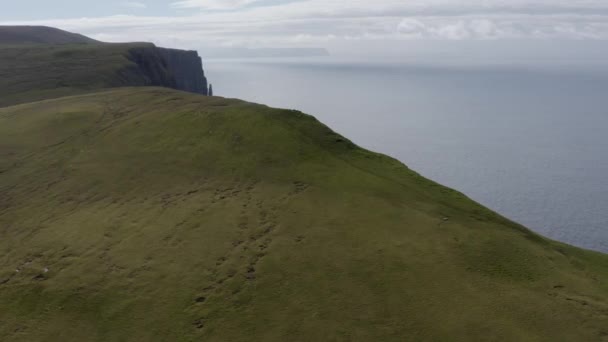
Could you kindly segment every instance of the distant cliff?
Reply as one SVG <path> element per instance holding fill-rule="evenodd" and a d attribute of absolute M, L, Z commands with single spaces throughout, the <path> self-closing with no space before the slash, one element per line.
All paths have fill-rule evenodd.
<path fill-rule="evenodd" d="M 44 26 L 0 26 L 0 107 L 27 102 L 54 98 L 91 92 L 106 88 L 149 86 L 160 86 L 204 95 L 208 95 L 208 83 L 204 73 L 201 59 L 196 51 L 191 51 L 161 48 L 151 43 L 103 43 L 82 35 Z"/>
<path fill-rule="evenodd" d="M 176 82 L 175 88 L 181 90 L 207 95 L 208 93 L 208 83 L 205 75 L 201 58 L 196 51 L 189 51 L 161 48 L 157 48 L 165 60 L 170 73 L 174 78 Z"/>
<path fill-rule="evenodd" d="M 119 73 L 121 77 L 120 81 L 125 85 L 161 86 L 200 94 L 207 95 L 208 89 L 207 80 L 204 73 L 201 59 L 196 51 L 190 51 L 173 49 L 159 48 L 151 45 L 133 48 L 127 50 L 126 56 L 133 64 L 121 69 Z"/>
<path fill-rule="evenodd" d="M 147 86 L 160 86 L 204 95 L 208 93 L 208 84 L 202 65 L 201 59 L 196 51 L 189 51 L 160 48 L 150 43 L 114 44 L 97 43 L 93 44 L 62 44 L 0 45 L 0 107 L 20 103 L 85 93 L 107 88 Z"/>

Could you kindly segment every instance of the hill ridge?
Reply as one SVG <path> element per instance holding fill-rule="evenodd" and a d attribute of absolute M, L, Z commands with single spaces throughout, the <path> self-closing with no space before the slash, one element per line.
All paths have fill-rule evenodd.
<path fill-rule="evenodd" d="M 47 26 L 12 26 L 0 25 L 0 45 L 15 45 L 38 44 L 100 44 L 101 42 L 95 40 L 80 34 L 70 32 Z"/>
<path fill-rule="evenodd" d="M 117 88 L 89 94 L 0 108 L 0 255 L 0 336 L 7 341 L 109 341 L 132 340 L 280 341 L 341 340 L 363 341 L 442 340 L 537 340 L 541 341 L 602 340 L 608 339 L 608 256 L 545 239 L 479 205 L 462 194 L 426 179 L 394 159 L 362 149 L 307 114 L 229 99 L 202 96 L 163 88 Z"/>
<path fill-rule="evenodd" d="M 32 101 L 75 94 L 94 92 L 102 89 L 129 86 L 162 86 L 207 95 L 208 84 L 201 58 L 196 51 L 189 51 L 160 48 L 151 43 L 123 43 L 107 44 L 44 44 L 22 45 L 0 45 L 0 107 Z"/>

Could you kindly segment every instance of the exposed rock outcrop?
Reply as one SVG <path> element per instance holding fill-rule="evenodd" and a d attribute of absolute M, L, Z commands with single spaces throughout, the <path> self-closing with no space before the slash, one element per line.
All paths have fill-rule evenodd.
<path fill-rule="evenodd" d="M 123 78 L 137 78 L 140 80 L 124 80 L 128 83 L 141 83 L 143 77 L 144 85 L 168 87 L 184 91 L 206 95 L 208 94 L 208 87 L 202 64 L 201 58 L 196 51 L 191 51 L 172 49 L 160 48 L 153 46 L 129 49 L 128 58 L 135 64 L 129 68 L 128 72 L 122 74 Z"/>
<path fill-rule="evenodd" d="M 167 63 L 167 67 L 170 73 L 174 78 L 176 82 L 176 89 L 207 95 L 208 94 L 207 81 L 204 72 L 201 58 L 196 51 L 190 51 L 162 48 L 158 48 L 161 55 Z"/>
<path fill-rule="evenodd" d="M 151 43 L 103 43 L 84 36 L 48 27 L 18 26 L 0 26 L 0 107 L 53 98 L 88 93 L 109 88 L 151 86 L 165 87 L 204 95 L 208 95 L 208 84 L 202 66 L 201 59 L 196 51 L 190 51 L 160 48 Z"/>

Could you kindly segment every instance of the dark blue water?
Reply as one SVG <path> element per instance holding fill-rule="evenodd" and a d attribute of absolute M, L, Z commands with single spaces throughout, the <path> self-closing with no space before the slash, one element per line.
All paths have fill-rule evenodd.
<path fill-rule="evenodd" d="M 335 130 L 362 146 L 397 158 L 427 177 L 459 190 L 496 211 L 548 237 L 587 248 L 608 252 L 608 69 L 600 65 L 489 65 L 485 66 L 410 64 L 390 62 L 366 63 L 320 59 L 293 61 L 207 61 L 206 69 L 217 94 L 281 107 L 297 109 L 314 115 Z"/>

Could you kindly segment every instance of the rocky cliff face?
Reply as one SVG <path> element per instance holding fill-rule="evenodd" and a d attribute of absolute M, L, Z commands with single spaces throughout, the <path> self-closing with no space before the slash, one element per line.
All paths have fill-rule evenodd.
<path fill-rule="evenodd" d="M 130 43 L 104 43 L 76 34 L 48 27 L 0 26 L 0 107 L 35 101 L 93 92 L 103 89 L 123 87 L 158 86 L 206 95 L 208 94 L 207 82 L 201 60 L 196 51 L 188 51 L 160 48 L 151 43 L 140 42 Z"/>
<path fill-rule="evenodd" d="M 207 95 L 208 91 L 207 79 L 206 78 L 204 72 L 201 58 L 196 51 L 188 51 L 162 48 L 158 48 L 159 53 L 164 59 L 166 61 L 168 70 L 173 76 L 176 82 L 176 89 Z"/>
<path fill-rule="evenodd" d="M 201 59 L 196 51 L 191 51 L 172 49 L 160 48 L 153 46 L 135 48 L 129 50 L 128 57 L 134 64 L 128 71 L 121 76 L 128 78 L 135 77 L 139 78 L 138 83 L 142 81 L 142 77 L 145 85 L 167 87 L 199 94 L 208 95 L 208 84 L 204 72 Z"/>
<path fill-rule="evenodd" d="M 171 88 L 201 94 L 208 94 L 207 83 L 200 58 L 195 51 L 184 51 L 158 48 L 150 43 L 108 44 L 104 43 L 86 44 L 36 44 L 17 46 L 3 46 L 0 41 L 0 107 L 33 101 L 92 92 L 103 89 L 121 87 L 155 86 Z"/>

